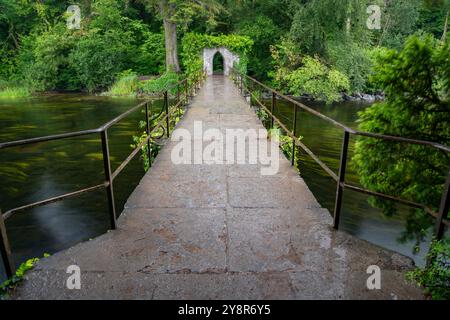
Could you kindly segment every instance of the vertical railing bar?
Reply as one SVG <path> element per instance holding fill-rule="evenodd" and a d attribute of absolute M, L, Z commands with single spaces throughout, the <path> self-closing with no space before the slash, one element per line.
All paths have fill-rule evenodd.
<path fill-rule="evenodd" d="M 0 249 L 4 267 L 7 278 L 11 278 L 14 274 L 15 273 L 15 269 L 11 254 L 11 250 L 6 230 L 6 228 L 3 216 L 1 209 L 0 210 Z"/>
<path fill-rule="evenodd" d="M 272 92 L 272 96 L 271 109 L 271 123 L 270 127 L 273 128 L 274 124 L 274 119 L 273 114 L 274 116 L 274 111 L 276 103 L 276 96 L 275 92 Z"/>
<path fill-rule="evenodd" d="M 180 86 L 178 82 L 177 87 L 177 104 L 178 118 L 182 117 L 181 116 L 181 105 L 180 101 L 181 103 L 180 94 Z"/>
<path fill-rule="evenodd" d="M 164 94 L 164 103 L 166 115 L 166 124 L 167 128 L 166 133 L 168 138 L 170 135 L 170 121 L 169 106 L 168 95 L 168 91 L 165 91 Z"/>
<path fill-rule="evenodd" d="M 443 238 L 445 227 L 443 223 L 443 220 L 447 217 L 449 209 L 450 203 L 450 165 L 449 167 L 446 182 L 444 188 L 444 189 L 441 200 L 438 215 L 436 220 L 435 229 L 435 235 L 437 239 L 437 240 L 441 240 Z"/>
<path fill-rule="evenodd" d="M 186 78 L 185 85 L 185 104 L 187 105 L 189 103 L 188 90 L 188 81 Z"/>
<path fill-rule="evenodd" d="M 254 93 L 254 86 L 253 86 L 249 83 L 247 87 L 247 89 L 249 97 L 249 105 L 251 108 L 252 104 L 252 96 Z"/>
<path fill-rule="evenodd" d="M 297 134 L 297 107 L 294 103 L 294 110 L 293 129 L 293 134 L 295 138 Z M 292 154 L 291 165 L 293 166 L 295 162 L 296 146 L 296 144 L 295 139 L 292 139 Z"/>
<path fill-rule="evenodd" d="M 117 226 L 116 221 L 117 217 L 116 216 L 115 204 L 114 195 L 113 183 L 111 167 L 110 158 L 107 129 L 101 131 L 101 136 L 102 146 L 104 165 L 105 178 L 108 183 L 106 190 L 107 194 L 108 204 L 110 215 L 110 225 L 112 230 L 115 230 Z"/>
<path fill-rule="evenodd" d="M 239 75 L 240 81 L 240 90 L 242 96 L 244 94 L 243 89 L 243 78 L 242 74 Z"/>
<path fill-rule="evenodd" d="M 345 131 L 344 134 L 342 145 L 340 162 L 339 175 L 337 185 L 336 197 L 335 202 L 334 215 L 333 228 L 338 230 L 339 226 L 340 218 L 342 206 L 343 188 L 343 184 L 345 181 L 345 177 L 347 160 L 348 152 L 349 138 L 350 136 L 348 131 Z"/>
<path fill-rule="evenodd" d="M 146 127 L 147 137 L 149 137 L 148 141 L 147 142 L 147 147 L 149 163 L 149 167 L 151 167 L 152 162 L 151 157 L 151 141 L 150 137 L 151 133 L 150 122 L 150 116 L 149 112 L 148 101 L 145 105 L 146 123 Z"/>

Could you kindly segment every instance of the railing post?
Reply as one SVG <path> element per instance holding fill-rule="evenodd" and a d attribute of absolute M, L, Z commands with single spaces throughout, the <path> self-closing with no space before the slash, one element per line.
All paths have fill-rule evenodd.
<path fill-rule="evenodd" d="M 343 184 L 345 181 L 345 176 L 348 152 L 349 138 L 350 136 L 348 131 L 345 131 L 344 134 L 342 145 L 340 163 L 339 174 L 338 178 L 336 195 L 334 213 L 334 219 L 333 228 L 338 230 L 339 226 L 342 204 L 343 188 Z"/>
<path fill-rule="evenodd" d="M 443 238 L 444 232 L 444 227 L 443 220 L 447 218 L 448 210 L 449 212 L 450 200 L 450 168 L 449 166 L 446 182 L 444 187 L 444 191 L 442 195 L 441 201 L 438 214 L 436 221 L 435 228 L 435 235 L 437 239 L 437 240 L 441 240 Z"/>
<path fill-rule="evenodd" d="M 276 96 L 275 92 L 272 92 L 272 96 L 271 109 L 271 115 L 272 113 L 271 118 L 271 128 L 273 128 L 274 124 L 274 118 L 273 118 L 275 106 L 276 104 Z"/>
<path fill-rule="evenodd" d="M 178 82 L 177 87 L 177 103 L 178 117 L 181 118 L 181 106 L 180 89 L 180 85 Z"/>
<path fill-rule="evenodd" d="M 239 74 L 240 82 L 240 92 L 242 96 L 243 94 L 243 75 L 241 74 Z"/>
<path fill-rule="evenodd" d="M 253 94 L 252 89 L 255 87 L 251 88 L 251 86 L 252 86 L 250 82 L 249 81 L 247 88 L 247 89 L 249 96 L 249 105 L 251 109 L 252 105 L 252 96 Z"/>
<path fill-rule="evenodd" d="M 189 103 L 188 88 L 188 81 L 186 78 L 185 83 L 185 103 L 187 104 Z"/>
<path fill-rule="evenodd" d="M 145 105 L 146 123 L 146 131 L 148 139 L 147 144 L 149 164 L 149 168 L 151 165 L 151 141 L 150 137 L 151 133 L 150 126 L 150 121 L 149 114 L 148 101 Z"/>
<path fill-rule="evenodd" d="M 111 167 L 109 150 L 108 141 L 107 129 L 101 131 L 102 148 L 103 154 L 104 166 L 105 178 L 108 185 L 106 188 L 108 203 L 110 215 L 110 220 L 111 230 L 115 230 L 117 226 L 116 223 L 116 214 L 114 198 L 113 182 L 112 175 Z"/>
<path fill-rule="evenodd" d="M 294 111 L 293 128 L 293 133 L 294 137 L 296 137 L 297 131 L 297 107 L 294 103 Z M 293 139 L 292 144 L 292 154 L 291 165 L 293 166 L 295 162 L 296 144 L 295 139 Z"/>
<path fill-rule="evenodd" d="M 11 278 L 14 274 L 15 272 L 15 268 L 12 259 L 11 255 L 11 251 L 4 221 L 3 215 L 1 209 L 0 210 L 0 249 L 4 267 L 7 278 Z"/>
<path fill-rule="evenodd" d="M 167 137 L 171 136 L 170 135 L 170 119 L 169 108 L 168 91 L 165 91 L 164 94 L 164 101 L 166 116 L 166 121 L 167 131 L 166 129 Z"/>

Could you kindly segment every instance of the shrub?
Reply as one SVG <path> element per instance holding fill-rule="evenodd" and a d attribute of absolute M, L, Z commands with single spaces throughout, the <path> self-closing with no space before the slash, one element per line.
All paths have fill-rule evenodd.
<path fill-rule="evenodd" d="M 152 33 L 148 32 L 144 41 L 138 48 L 133 56 L 133 60 L 134 70 L 141 75 L 153 75 L 160 74 L 165 72 L 165 56 L 164 35 L 161 33 Z"/>
<path fill-rule="evenodd" d="M 17 60 L 19 72 L 21 78 L 16 80 L 23 82 L 30 88 L 37 91 L 52 90 L 65 87 L 73 79 L 74 73 L 70 66 L 68 57 L 76 38 L 69 35 L 64 25 L 59 24 L 40 34 L 32 34 L 23 38 L 19 54 Z"/>
<path fill-rule="evenodd" d="M 429 262 L 426 267 L 417 269 L 408 273 L 407 274 L 407 278 L 425 289 L 425 293 L 433 299 L 440 300 L 450 300 L 450 240 L 448 239 L 438 241 L 434 241 L 431 246 L 427 258 Z"/>
<path fill-rule="evenodd" d="M 76 70 L 76 77 L 81 84 L 91 92 L 102 88 L 106 88 L 112 84 L 117 74 L 126 68 L 126 63 L 129 59 L 130 51 L 130 46 L 128 42 L 126 34 L 119 32 L 111 31 L 101 34 L 94 30 L 88 35 L 79 40 L 70 56 L 70 63 L 73 69 Z"/>
<path fill-rule="evenodd" d="M 340 100 L 341 98 L 340 92 L 349 90 L 350 84 L 347 76 L 343 74 L 334 68 L 330 68 L 320 62 L 317 58 L 313 58 L 309 56 L 305 56 L 302 61 L 303 66 L 284 76 L 285 81 L 286 80 L 289 92 L 295 95 L 301 95 L 306 93 L 311 95 L 315 98 L 326 101 L 327 103 Z"/>

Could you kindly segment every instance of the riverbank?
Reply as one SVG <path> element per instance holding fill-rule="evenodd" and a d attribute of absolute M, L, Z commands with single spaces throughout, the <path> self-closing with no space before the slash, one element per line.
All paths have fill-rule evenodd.
<path fill-rule="evenodd" d="M 383 101 L 384 99 L 384 94 L 380 93 L 375 94 L 361 93 L 357 93 L 359 92 L 349 95 L 345 93 L 341 93 L 341 101 L 349 101 L 373 103 L 379 101 Z M 302 99 L 312 101 L 319 101 L 316 99 L 309 94 L 305 94 L 299 97 L 294 97 L 292 98 L 298 99 Z"/>
<path fill-rule="evenodd" d="M 385 97 L 383 93 L 370 94 L 366 93 L 357 93 L 359 92 L 349 95 L 345 93 L 341 93 L 341 101 L 365 102 L 370 103 L 374 103 L 380 101 L 384 101 Z M 315 101 L 320 102 L 324 102 L 317 99 L 312 96 L 313 95 L 308 94 L 304 94 L 300 96 L 296 96 L 288 94 L 285 95 L 297 100 Z M 271 94 L 264 92 L 266 93 L 262 93 L 262 99 L 271 99 Z"/>

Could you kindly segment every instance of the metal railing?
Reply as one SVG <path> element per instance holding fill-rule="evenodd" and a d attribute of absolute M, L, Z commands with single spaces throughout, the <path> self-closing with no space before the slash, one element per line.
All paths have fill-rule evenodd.
<path fill-rule="evenodd" d="M 97 185 L 75 191 L 11 209 L 2 214 L 1 208 L 0 211 L 0 249 L 5 271 L 8 278 L 12 276 L 15 272 L 15 265 L 12 258 L 10 245 L 5 224 L 5 221 L 10 218 L 15 214 L 22 211 L 42 206 L 105 188 L 108 203 L 110 226 L 111 230 L 115 230 L 118 227 L 116 221 L 117 217 L 115 204 L 113 183 L 118 176 L 140 151 L 147 145 L 147 155 L 151 166 L 151 156 L 152 138 L 153 134 L 162 129 L 165 136 L 169 137 L 170 133 L 171 115 L 181 115 L 181 108 L 185 105 L 189 103 L 189 98 L 196 94 L 204 78 L 204 74 L 200 74 L 193 80 L 184 79 L 154 96 L 152 100 L 147 100 L 133 107 L 100 127 L 95 129 L 79 131 L 34 138 L 0 143 L 0 150 L 28 145 L 91 135 L 100 134 L 102 150 L 105 181 Z M 117 168 L 114 172 L 112 172 L 109 148 L 108 130 L 123 119 L 139 110 L 143 111 L 145 107 L 146 127 L 145 125 L 146 138 L 142 140 L 130 154 Z M 158 97 L 163 98 L 163 105 L 160 112 L 152 118 L 150 118 L 149 104 Z M 171 92 L 176 90 L 175 99 L 176 103 L 172 106 L 169 105 L 169 96 Z M 154 121 L 158 121 L 152 129 L 151 125 Z"/>
<path fill-rule="evenodd" d="M 253 78 L 234 69 L 232 69 L 232 77 L 243 96 L 247 92 L 250 96 L 250 102 L 252 97 L 256 103 L 267 112 L 270 118 L 270 126 L 273 127 L 275 122 L 283 129 L 292 140 L 292 149 L 291 164 L 294 165 L 296 147 L 302 148 L 330 177 L 336 181 L 337 187 L 334 206 L 333 223 L 333 228 L 338 229 L 340 220 L 342 205 L 343 193 L 344 189 L 347 189 L 373 196 L 379 197 L 406 205 L 410 207 L 422 209 L 436 219 L 434 234 L 437 239 L 441 239 L 443 237 L 445 226 L 450 227 L 450 222 L 447 217 L 450 203 L 450 164 L 449 166 L 446 180 L 438 212 L 427 206 L 416 202 L 373 191 L 350 184 L 346 182 L 345 178 L 348 156 L 349 139 L 351 135 L 367 137 L 389 141 L 428 146 L 449 154 L 450 150 L 449 146 L 433 142 L 400 137 L 374 133 L 365 132 L 352 129 L 325 115 L 273 89 Z M 316 116 L 334 125 L 343 130 L 343 136 L 338 175 L 316 156 L 297 136 L 297 114 L 299 108 Z M 291 103 L 294 107 L 293 130 L 289 130 L 284 123 L 274 115 L 274 111 L 278 97 Z M 259 86 L 271 94 L 271 101 L 270 110 L 257 97 L 246 82 Z"/>

